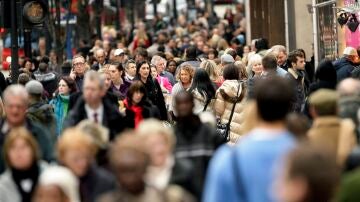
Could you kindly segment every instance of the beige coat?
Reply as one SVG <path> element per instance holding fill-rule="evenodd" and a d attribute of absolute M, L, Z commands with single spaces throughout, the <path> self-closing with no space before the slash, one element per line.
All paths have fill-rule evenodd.
<path fill-rule="evenodd" d="M 338 164 L 342 166 L 350 153 L 356 145 L 355 125 L 351 119 L 346 119 L 342 120 L 337 117 L 333 116 L 326 116 L 324 117 L 319 117 L 315 119 L 312 128 L 308 132 L 308 137 L 310 142 L 334 153 L 336 156 Z"/>
<path fill-rule="evenodd" d="M 228 123 L 233 105 L 233 103 L 228 100 L 226 100 L 220 92 L 222 89 L 228 97 L 232 98 L 236 97 L 238 89 L 239 83 L 237 80 L 226 80 L 219 88 L 216 93 L 216 97 L 214 105 L 214 109 L 216 116 L 220 118 L 221 123 L 225 124 Z M 243 124 L 245 117 L 244 111 L 246 104 L 245 97 L 240 102 L 236 103 L 236 106 L 234 112 L 233 117 L 230 124 L 230 143 L 235 143 L 239 140 L 240 136 L 244 134 L 243 129 Z M 241 94 L 246 95 L 246 86 L 244 83 L 244 89 L 240 88 L 239 97 Z"/>

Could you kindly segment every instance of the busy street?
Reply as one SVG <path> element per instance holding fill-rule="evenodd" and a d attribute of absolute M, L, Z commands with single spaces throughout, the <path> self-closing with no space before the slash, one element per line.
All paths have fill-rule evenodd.
<path fill-rule="evenodd" d="M 356 0 L 0 0 L 0 202 L 360 202 L 360 2 Z"/>

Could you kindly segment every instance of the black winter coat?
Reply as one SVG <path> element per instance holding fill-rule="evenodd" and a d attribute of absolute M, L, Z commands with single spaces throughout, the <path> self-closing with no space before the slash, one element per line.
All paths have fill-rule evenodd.
<path fill-rule="evenodd" d="M 129 123 L 127 123 L 125 118 L 120 114 L 117 107 L 112 104 L 109 100 L 105 99 L 103 99 L 104 113 L 102 123 L 103 126 L 108 128 L 110 132 L 110 140 L 114 139 L 116 135 L 124 130 L 124 129 L 129 127 Z M 82 96 L 81 96 L 73 108 L 69 113 L 68 117 L 66 119 L 64 124 L 64 128 L 69 127 L 75 126 L 80 122 L 88 118 L 87 115 L 85 108 L 85 102 Z"/>

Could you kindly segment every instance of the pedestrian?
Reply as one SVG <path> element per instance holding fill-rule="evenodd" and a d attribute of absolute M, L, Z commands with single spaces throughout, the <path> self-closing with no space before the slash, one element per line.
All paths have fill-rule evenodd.
<path fill-rule="evenodd" d="M 166 60 L 160 56 L 155 55 L 155 56 L 152 57 L 151 63 L 153 66 L 154 64 L 159 75 L 168 79 L 172 86 L 175 85 L 176 82 L 174 76 L 169 72 L 165 70 L 166 64 Z"/>
<path fill-rule="evenodd" d="M 7 138 L 6 138 L 11 130 L 18 127 L 26 127 L 30 132 L 39 145 L 41 155 L 41 159 L 49 162 L 54 160 L 53 149 L 53 145 L 51 140 L 51 136 L 47 132 L 40 124 L 29 120 L 26 116 L 26 112 L 29 102 L 29 96 L 24 86 L 16 85 L 10 85 L 5 91 L 3 95 L 4 99 L 4 109 L 6 117 L 0 120 L 0 149 L 4 148 L 4 143 Z M 5 167 L 4 164 L 3 155 L 0 158 L 0 173 L 3 172 Z"/>
<path fill-rule="evenodd" d="M 210 79 L 216 86 L 216 88 L 220 87 L 223 82 L 223 78 L 220 76 L 218 74 L 216 69 L 217 69 L 216 63 L 214 61 L 210 60 L 205 60 L 201 62 L 200 67 L 200 68 L 204 69 L 210 78 Z"/>
<path fill-rule="evenodd" d="M 155 66 L 152 65 L 151 68 L 151 74 L 153 78 L 157 80 L 165 97 L 166 94 L 171 94 L 172 88 L 172 86 L 168 79 L 168 78 L 161 76 L 160 75 L 157 70 Z"/>
<path fill-rule="evenodd" d="M 112 170 L 114 171 L 118 185 L 115 190 L 109 192 L 99 197 L 97 202 L 115 202 L 119 201 L 140 202 L 150 201 L 165 202 L 161 192 L 152 186 L 145 183 L 146 170 L 149 164 L 149 157 L 146 151 L 143 140 L 137 135 L 132 133 L 130 134 L 123 134 L 117 138 L 111 148 L 110 155 L 110 159 Z"/>
<path fill-rule="evenodd" d="M 80 92 L 83 86 L 83 81 L 84 75 L 87 69 L 85 63 L 86 61 L 84 57 L 80 55 L 77 55 L 73 57 L 72 61 L 72 65 L 73 67 L 70 74 L 70 76 L 75 82 L 78 90 L 79 88 Z"/>
<path fill-rule="evenodd" d="M 242 129 L 242 124 L 244 121 L 245 98 L 247 89 L 245 84 L 240 80 L 239 76 L 240 76 L 238 68 L 234 65 L 227 65 L 224 70 L 224 82 L 219 88 L 216 92 L 214 106 L 215 115 L 219 123 L 229 125 L 229 137 L 228 141 L 234 144 L 238 141 L 243 134 Z"/>
<path fill-rule="evenodd" d="M 52 166 L 45 169 L 41 174 L 38 180 L 38 184 L 32 200 L 34 202 L 80 202 L 79 189 L 79 184 L 78 180 L 74 174 L 68 169 L 64 167 L 60 166 Z"/>
<path fill-rule="evenodd" d="M 252 75 L 249 77 L 260 77 L 263 71 L 262 61 L 262 57 L 260 55 L 256 54 L 252 56 L 249 59 L 247 70 L 248 75 Z"/>
<path fill-rule="evenodd" d="M 113 104 L 110 100 L 105 97 L 106 93 L 104 79 L 100 76 L 98 72 L 92 71 L 88 71 L 85 76 L 84 80 L 83 93 L 78 99 L 76 103 L 69 113 L 69 114 L 64 124 L 64 128 L 71 127 L 76 125 L 84 119 L 90 119 L 93 123 L 102 125 L 110 129 L 110 140 L 114 139 L 115 136 L 126 128 L 126 123 L 124 123 L 124 118 L 118 111 L 117 106 Z"/>
<path fill-rule="evenodd" d="M 107 58 L 106 60 L 107 55 L 105 51 L 103 50 L 105 49 L 99 49 L 95 50 L 95 51 L 94 55 L 96 59 L 96 63 L 90 67 L 92 68 L 90 69 L 97 71 L 102 68 L 103 68 L 104 65 L 107 64 Z"/>
<path fill-rule="evenodd" d="M 145 119 L 150 118 L 156 118 L 160 119 L 160 113 L 157 107 L 148 99 L 147 94 L 146 88 L 143 84 L 143 83 L 139 81 L 134 81 L 130 87 L 128 92 L 127 97 L 124 101 L 124 109 L 121 109 L 121 111 L 125 111 L 127 122 L 133 127 L 137 128 L 141 122 Z"/>
<path fill-rule="evenodd" d="M 124 78 L 124 71 L 123 67 L 121 63 L 111 63 L 109 66 L 108 70 L 110 74 L 111 78 L 111 87 L 110 87 L 113 93 L 118 96 L 118 98 L 122 100 L 123 99 L 127 96 L 126 95 L 131 83 L 125 79 Z"/>
<path fill-rule="evenodd" d="M 255 91 L 255 96 L 258 118 L 256 127 L 242 138 L 242 139 L 235 147 L 223 146 L 217 151 L 210 164 L 207 174 L 207 179 L 205 188 L 203 194 L 203 201 L 209 202 L 216 201 L 245 201 L 249 202 L 262 201 L 276 201 L 271 186 L 275 179 L 276 167 L 280 165 L 282 159 L 295 145 L 295 140 L 292 134 L 287 131 L 285 123 L 286 116 L 291 109 L 291 102 L 295 95 L 293 89 L 284 78 L 270 77 L 261 80 L 256 84 Z"/>
<path fill-rule="evenodd" d="M 133 81 L 135 76 L 136 76 L 136 64 L 134 60 L 128 60 L 125 65 L 125 75 L 124 79 L 129 82 L 132 82 Z"/>
<path fill-rule="evenodd" d="M 169 60 L 166 64 L 166 66 L 165 70 L 170 73 L 175 77 L 176 74 L 175 74 L 177 66 L 177 62 L 174 60 Z"/>
<path fill-rule="evenodd" d="M 333 200 L 338 187 L 340 176 L 340 170 L 330 153 L 309 145 L 303 145 L 299 146 L 288 154 L 283 165 L 281 174 L 277 180 L 275 188 L 279 202 L 289 202 L 293 201 L 302 202 L 308 202 L 331 201 Z M 341 201 L 353 201 L 351 200 L 338 200 Z"/>
<path fill-rule="evenodd" d="M 174 127 L 177 142 L 174 150 L 175 160 L 176 161 L 189 163 L 189 169 L 188 174 L 191 176 L 197 176 L 192 178 L 187 181 L 187 189 L 197 200 L 201 200 L 202 192 L 205 180 L 206 173 L 210 159 L 215 151 L 224 141 L 222 137 L 216 133 L 215 129 L 207 124 L 201 122 L 199 117 L 193 113 L 194 103 L 194 99 L 191 93 L 184 91 L 182 91 L 175 96 L 176 110 L 178 113 L 178 118 L 177 123 Z"/>
<path fill-rule="evenodd" d="M 175 110 L 175 99 L 174 99 L 178 93 L 184 90 L 186 91 L 189 89 L 190 89 L 192 81 L 194 74 L 195 71 L 193 67 L 189 65 L 181 65 L 176 77 L 178 81 L 173 87 L 171 97 L 173 98 L 169 107 L 169 111 L 172 112 L 175 117 L 177 116 L 177 112 Z"/>
<path fill-rule="evenodd" d="M 114 189 L 116 185 L 114 178 L 109 172 L 104 169 L 97 166 L 94 160 L 97 150 L 96 146 L 92 138 L 80 130 L 75 128 L 71 128 L 64 131 L 64 132 L 60 137 L 58 141 L 57 146 L 58 162 L 71 170 L 74 175 L 78 178 L 79 182 L 79 186 L 81 202 L 95 202 L 97 197 L 105 193 Z"/>
<path fill-rule="evenodd" d="M 42 61 L 39 65 L 39 66 L 38 70 L 33 73 L 34 76 L 37 81 L 41 82 L 41 83 L 48 94 L 49 95 L 48 99 L 50 99 L 53 97 L 53 93 L 55 92 L 57 88 L 58 80 L 59 79 L 57 73 L 52 71 L 48 70 L 48 64 L 43 62 Z"/>
<path fill-rule="evenodd" d="M 39 81 L 35 80 L 31 80 L 25 85 L 25 89 L 26 89 L 29 95 L 29 105 L 27 109 L 26 116 L 31 122 L 34 122 L 40 124 L 46 130 L 48 135 L 51 139 L 53 145 L 55 142 L 57 137 L 56 134 L 56 119 L 54 111 L 52 107 L 52 105 L 48 104 L 48 102 L 43 100 L 42 97 L 44 90 L 43 86 Z"/>
<path fill-rule="evenodd" d="M 351 119 L 343 119 L 339 118 L 337 114 L 338 108 L 338 100 L 339 98 L 335 90 L 320 89 L 312 94 L 309 98 L 310 109 L 310 113 L 314 120 L 313 124 L 307 134 L 310 142 L 319 147 L 324 149 L 335 156 L 339 166 L 343 166 L 348 156 L 355 147 L 356 145 L 355 125 Z"/>
<path fill-rule="evenodd" d="M 42 169 L 40 165 L 40 155 L 38 145 L 36 141 L 27 129 L 23 127 L 19 127 L 12 130 L 7 137 L 4 144 L 4 149 L 3 147 L 5 162 L 6 160 L 7 169 L 0 177 L 0 201 L 25 202 L 30 202 L 36 186 L 38 182 L 38 178 L 40 174 Z"/>
<path fill-rule="evenodd" d="M 181 67 L 185 65 L 189 65 L 196 69 L 200 67 L 200 62 L 197 58 L 198 54 L 197 52 L 197 48 L 194 46 L 189 46 L 185 51 L 185 62 L 179 65 L 181 66 L 178 67 Z"/>
<path fill-rule="evenodd" d="M 137 80 L 141 81 L 146 88 L 146 94 L 149 99 L 158 109 L 160 113 L 160 116 L 161 120 L 167 120 L 168 118 L 167 110 L 166 109 L 164 97 L 159 84 L 156 79 L 153 79 L 150 72 L 150 65 L 148 62 L 144 61 L 137 64 L 137 73 L 136 80 Z"/>
<path fill-rule="evenodd" d="M 343 52 L 343 56 L 339 59 L 333 62 L 333 64 L 337 73 L 337 81 L 339 82 L 344 79 L 350 77 L 351 77 L 351 73 L 354 69 L 356 65 L 356 63 L 359 57 L 355 48 L 350 47 L 346 47 Z"/>
<path fill-rule="evenodd" d="M 203 112 L 208 111 L 212 111 L 213 109 L 213 103 L 215 102 L 212 102 L 215 97 L 215 86 L 214 86 L 205 70 L 198 68 L 200 69 L 196 70 L 194 76 L 191 87 L 190 86 L 189 92 L 193 94 L 194 100 L 194 114 L 198 115 Z"/>
<path fill-rule="evenodd" d="M 289 66 L 290 66 L 288 70 L 289 74 L 287 77 L 295 86 L 296 96 L 296 98 L 293 103 L 293 111 L 295 112 L 299 112 L 303 111 L 305 103 L 305 98 L 307 94 L 307 90 L 306 92 L 304 81 L 305 77 L 304 67 L 305 69 L 305 60 L 304 56 L 302 52 L 298 50 L 297 50 L 290 52 L 288 58 L 289 62 Z"/>
<path fill-rule="evenodd" d="M 55 113 L 56 123 L 56 134 L 58 137 L 61 133 L 63 128 L 64 121 L 68 114 L 69 110 L 69 105 L 70 95 L 76 92 L 77 92 L 77 90 L 75 82 L 72 78 L 68 76 L 65 76 L 60 79 L 57 90 L 54 97 L 49 103 L 52 107 Z"/>

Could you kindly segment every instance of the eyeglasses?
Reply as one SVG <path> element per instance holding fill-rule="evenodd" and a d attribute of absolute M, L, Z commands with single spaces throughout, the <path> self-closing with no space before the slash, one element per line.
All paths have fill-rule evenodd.
<path fill-rule="evenodd" d="M 84 65 L 86 63 L 81 62 L 77 62 L 79 63 L 74 63 L 73 65 L 74 67 Z"/>

